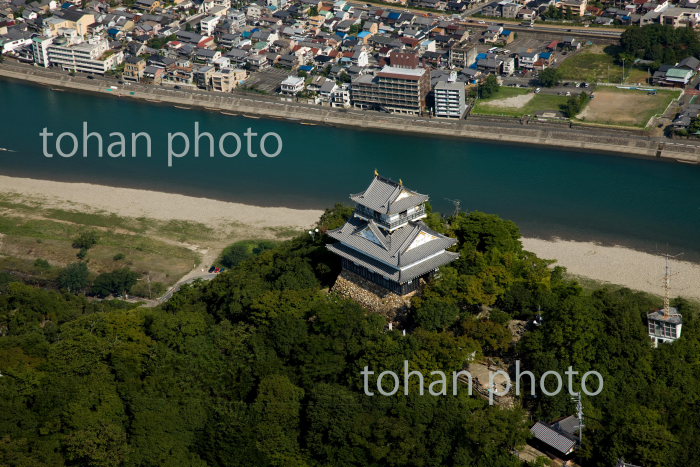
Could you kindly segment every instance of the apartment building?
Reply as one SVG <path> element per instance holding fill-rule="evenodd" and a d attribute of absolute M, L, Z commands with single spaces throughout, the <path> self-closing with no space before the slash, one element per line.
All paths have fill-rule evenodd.
<path fill-rule="evenodd" d="M 464 41 L 453 46 L 449 51 L 449 62 L 450 66 L 460 68 L 467 68 L 477 61 L 477 49 L 475 45 L 471 43 Z"/>
<path fill-rule="evenodd" d="M 222 69 L 211 74 L 211 90 L 219 92 L 230 92 L 235 89 L 240 81 L 245 79 L 246 75 L 246 70 L 230 69 Z"/>
<path fill-rule="evenodd" d="M 53 43 L 54 37 L 45 37 L 37 36 L 32 39 L 32 48 L 34 59 L 35 64 L 42 66 L 46 68 L 50 66 L 49 56 L 48 52 L 49 46 Z"/>
<path fill-rule="evenodd" d="M 72 43 L 67 37 L 57 37 L 48 48 L 48 59 L 51 66 L 58 66 L 66 70 L 104 75 L 108 71 L 113 69 L 123 62 L 124 56 L 122 51 L 111 50 L 107 40 L 102 38 L 84 42 Z"/>
<path fill-rule="evenodd" d="M 434 90 L 435 110 L 436 117 L 443 118 L 454 118 L 461 119 L 465 114 L 467 109 L 464 83 L 456 82 L 441 81 L 437 83 Z"/>
<path fill-rule="evenodd" d="M 430 90 L 430 73 L 428 69 L 422 68 L 403 68 L 386 65 L 374 76 L 364 74 L 352 82 L 351 89 L 352 102 L 355 107 L 366 109 L 378 109 L 393 113 L 399 113 L 415 115 L 420 115 L 426 111 L 426 98 Z"/>
<path fill-rule="evenodd" d="M 208 36 L 212 36 L 218 24 L 222 18 L 221 16 L 210 16 L 203 18 L 200 22 L 200 30 L 202 35 Z"/>

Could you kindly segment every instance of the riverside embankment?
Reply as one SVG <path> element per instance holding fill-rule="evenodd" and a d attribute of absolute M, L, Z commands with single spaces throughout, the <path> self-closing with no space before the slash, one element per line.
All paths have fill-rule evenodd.
<path fill-rule="evenodd" d="M 160 86 L 135 84 L 117 85 L 117 81 L 104 78 L 88 79 L 82 76 L 71 76 L 64 72 L 8 62 L 0 64 L 0 76 L 50 87 L 93 93 L 124 99 L 135 99 L 161 104 L 203 108 L 212 111 L 309 123 L 390 132 L 549 146 L 651 158 L 695 164 L 700 164 L 700 146 L 650 136 L 639 130 L 605 129 L 551 122 L 531 121 L 527 123 L 518 119 L 504 118 L 470 117 L 466 120 L 452 121 L 423 117 L 411 117 L 348 109 L 340 109 L 286 100 L 280 97 L 247 92 L 219 93 L 190 89 L 177 90 Z"/>

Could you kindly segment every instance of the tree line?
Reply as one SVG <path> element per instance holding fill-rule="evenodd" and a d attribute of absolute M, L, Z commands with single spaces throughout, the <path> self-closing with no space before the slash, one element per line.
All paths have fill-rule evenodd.
<path fill-rule="evenodd" d="M 514 410 L 495 407 L 465 391 L 449 397 L 420 396 L 416 391 L 391 397 L 369 397 L 363 394 L 360 372 L 364 366 L 400 372 L 404 359 L 423 372 L 461 370 L 471 354 L 519 358 L 535 373 L 572 366 L 604 372 L 606 389 L 600 396 L 584 401 L 589 417 L 579 461 L 584 465 L 607 466 L 618 457 L 646 466 L 682 466 L 698 459 L 700 379 L 698 326 L 691 303 L 676 302 L 686 318 L 682 340 L 654 351 L 645 333 L 644 314 L 659 305 L 657 298 L 621 289 L 585 290 L 559 268 L 523 249 L 517 224 L 478 211 L 446 218 L 428 209 L 428 225 L 458 239 L 459 258 L 413 302 L 405 324 L 408 334 L 387 330 L 385 318 L 328 292 L 339 271 L 339 260 L 325 249 L 326 230 L 340 226 L 353 210 L 338 205 L 321 216 L 318 236 L 303 235 L 248 255 L 250 245 L 230 251 L 234 266 L 213 280 L 185 286 L 159 308 L 141 308 L 118 301 L 93 301 L 73 293 L 42 290 L 0 276 L 0 459 L 11 466 L 139 466 L 162 465 L 229 466 L 337 466 L 524 466 L 511 452 L 528 440 L 530 424 L 573 413 L 569 398 L 523 398 Z M 506 325 L 513 319 L 529 320 L 541 313 L 543 325 L 529 328 L 521 342 L 514 342 Z"/>

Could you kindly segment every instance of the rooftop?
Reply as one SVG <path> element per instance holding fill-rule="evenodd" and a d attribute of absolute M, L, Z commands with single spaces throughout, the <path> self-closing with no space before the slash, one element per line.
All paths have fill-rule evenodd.
<path fill-rule="evenodd" d="M 541 422 L 537 422 L 530 430 L 535 438 L 550 447 L 565 455 L 572 451 L 576 444 L 575 440 L 561 432 L 557 431 L 551 427 Z"/>
<path fill-rule="evenodd" d="M 402 181 L 396 182 L 387 178 L 376 175 L 365 191 L 350 196 L 351 200 L 370 209 L 380 213 L 389 215 L 399 213 L 408 209 L 408 208 L 417 206 L 428 200 L 428 196 L 413 191 L 403 186 Z"/>
<path fill-rule="evenodd" d="M 663 309 L 648 313 L 647 318 L 651 320 L 663 321 L 672 324 L 682 324 L 682 316 L 678 312 L 677 308 L 673 307 L 670 307 L 670 313 L 666 314 Z"/>

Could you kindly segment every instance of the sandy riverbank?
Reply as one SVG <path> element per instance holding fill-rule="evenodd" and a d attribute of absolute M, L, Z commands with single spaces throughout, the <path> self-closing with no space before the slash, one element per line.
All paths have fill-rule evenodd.
<path fill-rule="evenodd" d="M 0 193 L 14 192 L 28 198 L 39 197 L 45 207 L 79 210 L 83 207 L 129 217 L 146 217 L 161 220 L 187 220 L 212 226 L 234 222 L 255 227 L 278 227 L 307 228 L 315 223 L 323 212 L 316 210 L 303 210 L 280 207 L 258 207 L 249 205 L 181 195 L 137 189 L 111 187 L 85 183 L 70 183 L 0 176 Z"/>
<path fill-rule="evenodd" d="M 660 295 L 663 293 L 662 284 L 665 262 L 663 257 L 642 252 L 619 246 L 604 246 L 591 242 L 584 242 L 557 240 L 545 240 L 533 238 L 526 238 L 522 240 L 526 249 L 533 252 L 542 258 L 556 259 L 559 265 L 565 266 L 570 273 L 608 283 L 622 285 L 632 289 L 640 290 Z M 671 259 L 670 264 L 673 276 L 671 282 L 671 295 L 700 299 L 700 264 Z"/>
<path fill-rule="evenodd" d="M 237 203 L 145 190 L 104 186 L 84 183 L 70 183 L 0 176 L 0 193 L 16 193 L 28 199 L 34 199 L 45 207 L 52 207 L 75 210 L 97 210 L 129 217 L 145 217 L 168 221 L 173 219 L 194 221 L 213 226 L 235 223 L 253 227 L 278 227 L 307 228 L 315 223 L 322 214 L 321 210 L 303 210 L 280 207 L 258 207 Z M 618 246 L 603 246 L 590 242 L 547 240 L 527 238 L 523 240 L 525 248 L 543 258 L 554 259 L 572 274 L 657 294 L 662 294 L 661 282 L 664 264 L 662 257 Z M 700 299 L 700 264 L 673 260 L 672 268 L 675 275 L 672 282 L 673 294 Z"/>

